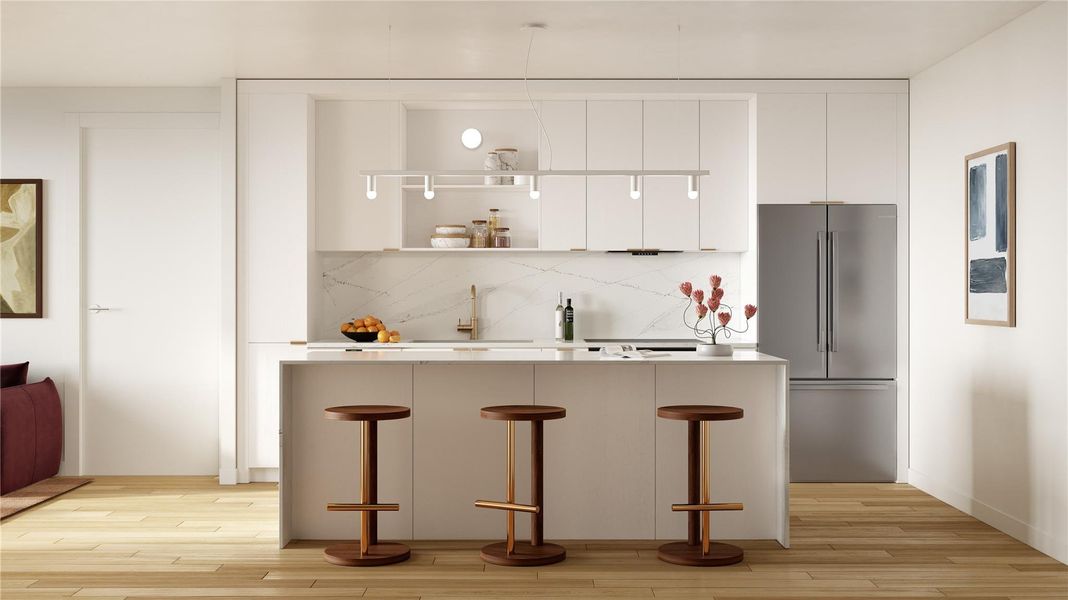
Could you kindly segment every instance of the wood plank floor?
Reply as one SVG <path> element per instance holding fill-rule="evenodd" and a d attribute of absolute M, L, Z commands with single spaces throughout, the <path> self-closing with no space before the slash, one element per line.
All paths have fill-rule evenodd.
<path fill-rule="evenodd" d="M 94 483 L 0 524 L 0 578 L 2 598 L 284 598 L 495 599 L 668 598 L 741 599 L 956 598 L 1068 598 L 1067 567 L 907 485 L 811 484 L 792 486 L 792 549 L 783 551 L 774 542 L 739 542 L 746 550 L 746 562 L 719 569 L 695 569 L 664 564 L 655 558 L 655 542 L 569 542 L 566 563 L 534 569 L 512 569 L 482 565 L 474 542 L 414 542 L 412 561 L 399 565 L 367 570 L 329 566 L 321 558 L 319 545 L 277 550 L 277 490 L 271 483 L 221 487 L 211 478 L 98 478 Z"/>

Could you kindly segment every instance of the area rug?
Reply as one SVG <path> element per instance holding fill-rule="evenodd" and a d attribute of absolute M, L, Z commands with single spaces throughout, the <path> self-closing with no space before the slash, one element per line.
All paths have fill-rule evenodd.
<path fill-rule="evenodd" d="M 91 479 L 75 477 L 53 477 L 0 496 L 0 519 L 5 519 L 22 511 L 52 499 L 91 482 Z"/>

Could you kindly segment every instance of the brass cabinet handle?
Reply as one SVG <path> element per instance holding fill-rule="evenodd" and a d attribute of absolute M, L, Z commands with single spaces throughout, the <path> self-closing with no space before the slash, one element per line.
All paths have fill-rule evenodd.
<path fill-rule="evenodd" d="M 289 343 L 292 345 L 307 345 L 308 342 L 305 340 L 291 340 Z"/>

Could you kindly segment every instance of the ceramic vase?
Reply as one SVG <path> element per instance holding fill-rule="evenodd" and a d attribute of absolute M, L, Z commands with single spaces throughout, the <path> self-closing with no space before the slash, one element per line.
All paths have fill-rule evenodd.
<path fill-rule="evenodd" d="M 729 344 L 700 343 L 697 347 L 697 354 L 700 356 L 712 357 L 719 356 L 731 356 L 733 353 L 733 347 Z"/>

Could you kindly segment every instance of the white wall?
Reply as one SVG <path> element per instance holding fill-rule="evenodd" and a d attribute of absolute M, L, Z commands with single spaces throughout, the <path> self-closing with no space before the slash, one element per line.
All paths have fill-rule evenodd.
<path fill-rule="evenodd" d="M 916 76 L 911 82 L 910 205 L 910 340 L 910 483 L 985 521 L 1064 562 L 1068 562 L 1068 414 L 1066 398 L 1066 159 L 1066 16 L 1068 4 L 1049 1 Z M 964 324 L 964 155 L 1008 141 L 1017 143 L 1017 328 L 1008 328 Z"/>
<path fill-rule="evenodd" d="M 4 88 L 0 94 L 0 172 L 4 178 L 44 178 L 44 319 L 5 319 L 0 324 L 0 359 L 4 363 L 30 361 L 30 380 L 53 377 L 63 399 L 65 426 L 64 451 L 61 474 L 76 473 L 78 468 L 79 355 L 78 350 L 79 307 L 78 286 L 79 268 L 78 205 L 73 178 L 77 152 L 66 113 L 165 112 L 219 112 L 219 90 L 214 88 Z M 205 244 L 220 244 L 206 239 Z"/>

